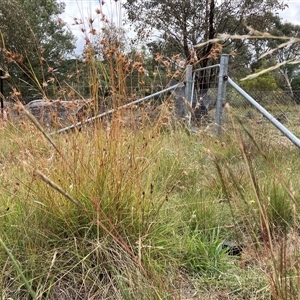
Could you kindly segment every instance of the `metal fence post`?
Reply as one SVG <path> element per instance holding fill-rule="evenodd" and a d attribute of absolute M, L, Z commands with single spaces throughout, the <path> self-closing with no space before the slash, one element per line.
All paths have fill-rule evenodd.
<path fill-rule="evenodd" d="M 217 98 L 216 109 L 215 118 L 217 126 L 217 134 L 221 134 L 222 130 L 222 121 L 223 109 L 226 99 L 225 100 L 226 94 L 226 85 L 228 77 L 228 67 L 229 55 L 227 54 L 223 54 L 221 55 L 220 64 L 219 78 L 218 87 L 218 93 Z"/>
<path fill-rule="evenodd" d="M 192 96 L 193 78 L 192 72 L 193 70 L 193 66 L 191 65 L 187 65 L 186 68 L 186 76 L 185 93 L 185 97 L 187 101 L 187 103 L 192 103 L 191 94 Z M 192 125 L 191 124 L 191 113 L 187 106 L 188 117 L 188 126 Z M 188 105 L 184 105 L 186 106 Z"/>
<path fill-rule="evenodd" d="M 1 95 L 0 100 L 0 107 L 2 111 L 3 114 L 4 104 L 3 98 L 4 96 L 3 81 L 3 72 L 0 68 L 0 91 Z"/>

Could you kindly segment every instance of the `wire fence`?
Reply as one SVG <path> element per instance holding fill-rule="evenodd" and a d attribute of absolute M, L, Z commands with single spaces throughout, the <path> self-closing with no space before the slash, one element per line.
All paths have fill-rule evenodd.
<path fill-rule="evenodd" d="M 228 55 L 224 54 L 221 57 L 219 66 L 217 96 L 213 96 L 216 100 L 215 112 L 202 117 L 200 121 L 200 125 L 207 123 L 210 119 L 216 126 L 216 133 L 220 135 L 225 128 L 230 130 L 238 124 L 244 127 L 252 126 L 264 139 L 274 133 L 285 136 L 300 149 L 300 139 L 296 136 L 299 135 L 300 116 L 298 92 L 277 90 L 264 92 L 254 91 L 248 93 L 236 84 L 228 75 Z M 211 93 L 215 90 L 211 88 Z"/>
<path fill-rule="evenodd" d="M 300 91 L 278 90 L 273 91 L 247 91 L 247 93 L 259 103 L 264 106 L 270 107 L 283 105 L 284 106 L 291 106 L 295 105 L 300 104 Z M 248 105 L 244 98 L 233 89 L 229 87 L 227 94 L 227 100 L 232 106 L 236 107 L 247 108 Z"/>
<path fill-rule="evenodd" d="M 186 75 L 185 84 L 181 83 L 174 91 L 161 94 L 157 93 L 170 85 L 170 81 L 164 72 L 156 81 L 145 75 L 142 81 L 139 76 L 134 76 L 134 74 L 126 79 L 126 92 L 125 99 L 121 99 L 123 105 L 135 101 L 142 104 L 139 100 L 146 98 L 148 103 L 155 106 L 160 104 L 171 97 L 174 99 L 175 111 L 181 120 L 186 120 L 186 116 L 190 114 L 191 125 L 199 127 L 213 123 L 220 127 L 220 122 L 224 128 L 226 127 L 231 128 L 229 115 L 224 107 L 227 102 L 231 108 L 231 112 L 241 120 L 253 124 L 263 124 L 269 121 L 234 88 L 230 85 L 226 83 L 227 79 L 228 61 L 224 64 L 221 57 L 220 64 L 209 66 L 199 69 L 193 71 L 190 77 Z M 300 91 L 286 91 L 278 89 L 274 91 L 248 91 L 248 94 L 282 124 L 288 124 L 288 127 L 300 127 Z M 65 86 L 59 85 L 54 85 L 45 86 L 46 94 L 53 95 L 49 98 L 56 99 L 61 98 L 67 100 L 73 99 L 77 97 L 85 99 L 90 98 L 90 87 L 79 81 Z M 105 103 L 101 103 L 105 108 L 105 110 L 112 110 L 116 107 L 110 103 L 113 99 L 107 90 L 107 86 L 99 84 L 99 97 L 102 101 L 104 98 Z M 23 100 L 27 103 L 35 99 L 41 98 L 41 93 L 35 89 L 29 86 L 21 86 L 26 93 Z"/>
<path fill-rule="evenodd" d="M 284 123 L 288 123 L 293 126 L 299 125 L 300 118 L 299 120 L 300 112 L 300 91 L 278 90 L 273 91 L 249 91 L 248 94 L 273 115 L 279 122 Z M 232 87 L 228 86 L 226 96 L 226 101 L 230 106 L 235 114 L 240 118 L 245 120 L 255 120 L 259 122 L 263 117 L 253 106 Z M 226 119 L 226 115 L 224 118 Z"/>

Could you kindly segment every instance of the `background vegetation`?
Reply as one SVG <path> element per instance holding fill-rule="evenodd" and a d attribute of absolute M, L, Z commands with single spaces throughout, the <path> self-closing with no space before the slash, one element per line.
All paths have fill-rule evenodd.
<path fill-rule="evenodd" d="M 262 38 L 256 39 L 238 39 L 226 38 L 217 45 L 209 43 L 195 49 L 194 45 L 216 38 L 219 34 L 236 35 L 252 35 L 254 29 L 280 37 L 299 37 L 299 26 L 283 22 L 276 13 L 287 7 L 280 1 L 223 1 L 219 3 L 215 1 L 151 1 L 151 5 L 143 0 L 143 6 L 137 1 L 125 1 L 123 5 L 126 12 L 123 17 L 127 27 L 121 28 L 122 11 L 110 12 L 108 17 L 105 13 L 105 7 L 111 4 L 110 10 L 121 10 L 121 4 L 117 1 L 101 4 L 98 10 L 90 12 L 90 16 L 84 16 L 80 11 L 71 24 L 67 24 L 61 18 L 61 14 L 64 10 L 64 4 L 54 0 L 37 2 L 29 0 L 10 0 L 0 5 L 1 37 L 1 69 L 10 76 L 5 85 L 5 95 L 9 96 L 12 87 L 18 87 L 26 101 L 41 96 L 73 98 L 70 86 L 79 91 L 81 95 L 88 97 L 90 90 L 87 67 L 86 50 L 81 53 L 74 53 L 74 37 L 69 29 L 71 25 L 77 25 L 87 46 L 92 44 L 98 61 L 99 80 L 102 88 L 111 84 L 105 71 L 109 64 L 105 53 L 107 44 L 114 44 L 134 60 L 137 52 L 146 71 L 143 80 L 139 80 L 138 76 L 131 76 L 126 85 L 133 91 L 143 83 L 146 91 L 159 85 L 165 85 L 178 67 L 184 67 L 186 63 L 192 63 L 195 68 L 217 63 L 220 52 L 232 54 L 230 62 L 230 76 L 236 80 L 263 69 L 291 59 L 298 60 L 299 52 L 299 43 L 293 43 L 277 48 L 283 41 L 279 39 Z M 297 65 L 284 64 L 271 72 L 270 85 L 276 84 L 276 88 L 293 92 L 299 89 L 299 77 Z M 209 80 L 199 75 L 197 88 L 207 90 Z M 271 49 L 277 49 L 269 53 L 265 60 L 258 58 Z M 257 88 L 265 90 L 268 86 L 258 84 Z M 126 34 L 133 28 L 136 36 Z M 173 72 L 167 73 L 169 64 L 173 67 Z M 114 15 L 118 18 L 114 20 L 109 18 Z"/>

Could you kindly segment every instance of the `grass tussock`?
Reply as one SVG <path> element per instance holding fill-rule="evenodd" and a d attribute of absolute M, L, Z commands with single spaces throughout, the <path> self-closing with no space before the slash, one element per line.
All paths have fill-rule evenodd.
<path fill-rule="evenodd" d="M 93 114 L 98 113 L 103 99 L 116 111 L 106 118 L 87 123 L 70 131 L 50 135 L 30 113 L 24 111 L 27 118 L 17 123 L 4 120 L 0 125 L 0 191 L 2 198 L 0 205 L 0 290 L 2 299 L 249 299 L 299 299 L 299 169 L 297 165 L 300 150 L 277 141 L 269 128 L 241 122 L 229 113 L 231 120 L 224 128 L 222 136 L 217 137 L 208 129 L 199 128 L 193 134 L 174 117 L 172 97 L 156 105 L 141 105 L 122 110 L 116 108 L 138 97 L 129 92 L 126 83 L 135 71 L 138 78 L 139 97 L 145 95 L 145 71 L 142 56 L 137 53 L 134 61 L 126 57 L 116 40 L 111 43 L 102 38 L 103 60 L 98 61 L 87 36 L 87 46 L 84 52 Z M 103 80 L 110 89 L 106 96 L 98 93 Z M 66 84 L 73 91 L 68 97 L 85 97 Z M 163 73 L 170 79 L 171 69 Z M 13 93 L 14 100 L 19 100 L 19 94 Z"/>
<path fill-rule="evenodd" d="M 299 218 L 298 211 L 297 170 L 295 166 L 298 150 L 292 147 L 279 149 L 255 140 L 254 132 L 239 130 L 236 123 L 234 132 L 227 132 L 220 140 L 202 131 L 193 136 L 180 128 L 169 131 L 163 130 L 157 125 L 136 130 L 115 122 L 112 128 L 95 124 L 78 131 L 52 137 L 53 144 L 30 122 L 24 122 L 22 128 L 9 124 L 1 128 L 1 138 L 7 142 L 1 153 L 1 221 L 1 290 L 4 297 L 26 299 L 29 295 L 36 299 L 87 299 L 143 299 L 184 298 L 191 291 L 200 298 L 209 292 L 216 296 L 221 293 L 230 299 L 240 299 L 247 296 L 245 290 L 259 299 L 267 299 L 271 295 L 276 295 L 276 299 L 297 299 L 292 297 L 298 291 L 297 234 Z M 224 241 L 233 241 L 243 247 L 241 256 L 231 256 L 223 245 Z"/>

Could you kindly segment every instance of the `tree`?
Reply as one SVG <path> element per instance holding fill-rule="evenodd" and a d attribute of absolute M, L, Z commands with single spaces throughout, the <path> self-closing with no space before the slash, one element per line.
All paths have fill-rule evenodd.
<path fill-rule="evenodd" d="M 294 62 L 299 62 L 300 56 L 299 57 L 300 45 L 299 41 L 300 35 L 300 26 L 289 23 L 283 22 L 280 17 L 274 14 L 270 14 L 268 27 L 266 28 L 269 35 L 268 39 L 263 36 L 255 41 L 249 49 L 252 53 L 252 59 L 250 65 L 249 71 L 254 73 L 259 69 L 261 71 L 268 68 L 276 69 L 272 71 L 272 75 L 276 81 L 277 85 L 282 89 L 288 89 L 293 97 L 293 90 L 297 86 L 296 82 L 293 82 L 299 74 L 299 66 Z"/>
<path fill-rule="evenodd" d="M 283 64 L 284 62 L 295 61 L 300 60 L 300 43 L 287 43 L 284 48 L 279 45 L 283 41 L 275 40 L 269 40 L 268 46 L 272 49 L 276 49 L 270 53 L 270 57 L 275 60 L 278 64 L 282 64 L 278 70 L 278 82 L 282 88 L 289 89 L 293 98 L 293 86 L 292 82 L 299 74 L 299 64 Z M 270 31 L 271 34 L 276 36 L 289 37 L 292 39 L 296 38 L 300 38 L 300 26 L 289 23 L 283 23 L 278 16 L 274 16 L 273 21 L 273 25 Z"/>
<path fill-rule="evenodd" d="M 184 1 L 180 0 L 127 0 L 124 5 L 128 14 L 128 22 L 134 25 L 137 31 L 140 36 L 147 35 L 149 31 L 153 30 L 159 33 L 176 47 L 177 53 L 181 53 L 189 63 L 193 63 L 197 67 L 205 67 L 214 62 L 221 50 L 220 48 L 214 48 L 213 43 L 208 43 L 200 48 L 194 49 L 194 45 L 214 39 L 219 33 L 232 34 L 249 33 L 244 25 L 247 24 L 260 29 L 267 27 L 270 12 L 285 8 L 282 2 L 277 0 L 263 1 L 254 0 L 254 1 L 245 0 L 239 1 L 226 0 L 222 1 L 208 0 L 201 1 L 197 0 L 188 0 Z M 229 47 L 235 49 L 243 46 L 242 42 L 228 39 L 221 44 L 222 48 Z M 207 81 L 198 82 L 199 88 L 208 89 L 208 82 Z"/>
<path fill-rule="evenodd" d="M 240 83 L 240 86 L 248 92 L 249 91 L 272 91 L 280 89 L 278 87 L 275 79 L 271 72 L 267 72 L 263 74 L 252 79 L 245 80 Z M 264 68 L 256 70 L 256 73 L 260 71 Z"/>
<path fill-rule="evenodd" d="M 13 86 L 24 82 L 29 86 L 33 86 L 39 90 L 39 93 L 44 93 L 47 81 L 47 72 L 55 70 L 56 64 L 71 54 L 74 49 L 74 37 L 67 29 L 66 24 L 58 17 L 64 10 L 64 3 L 59 3 L 55 0 L 11 0 L 0 2 L 0 28 L 1 38 L 0 47 L 1 63 L 0 67 L 8 71 L 11 77 L 10 82 Z M 24 93 L 29 89 L 23 88 Z"/>

